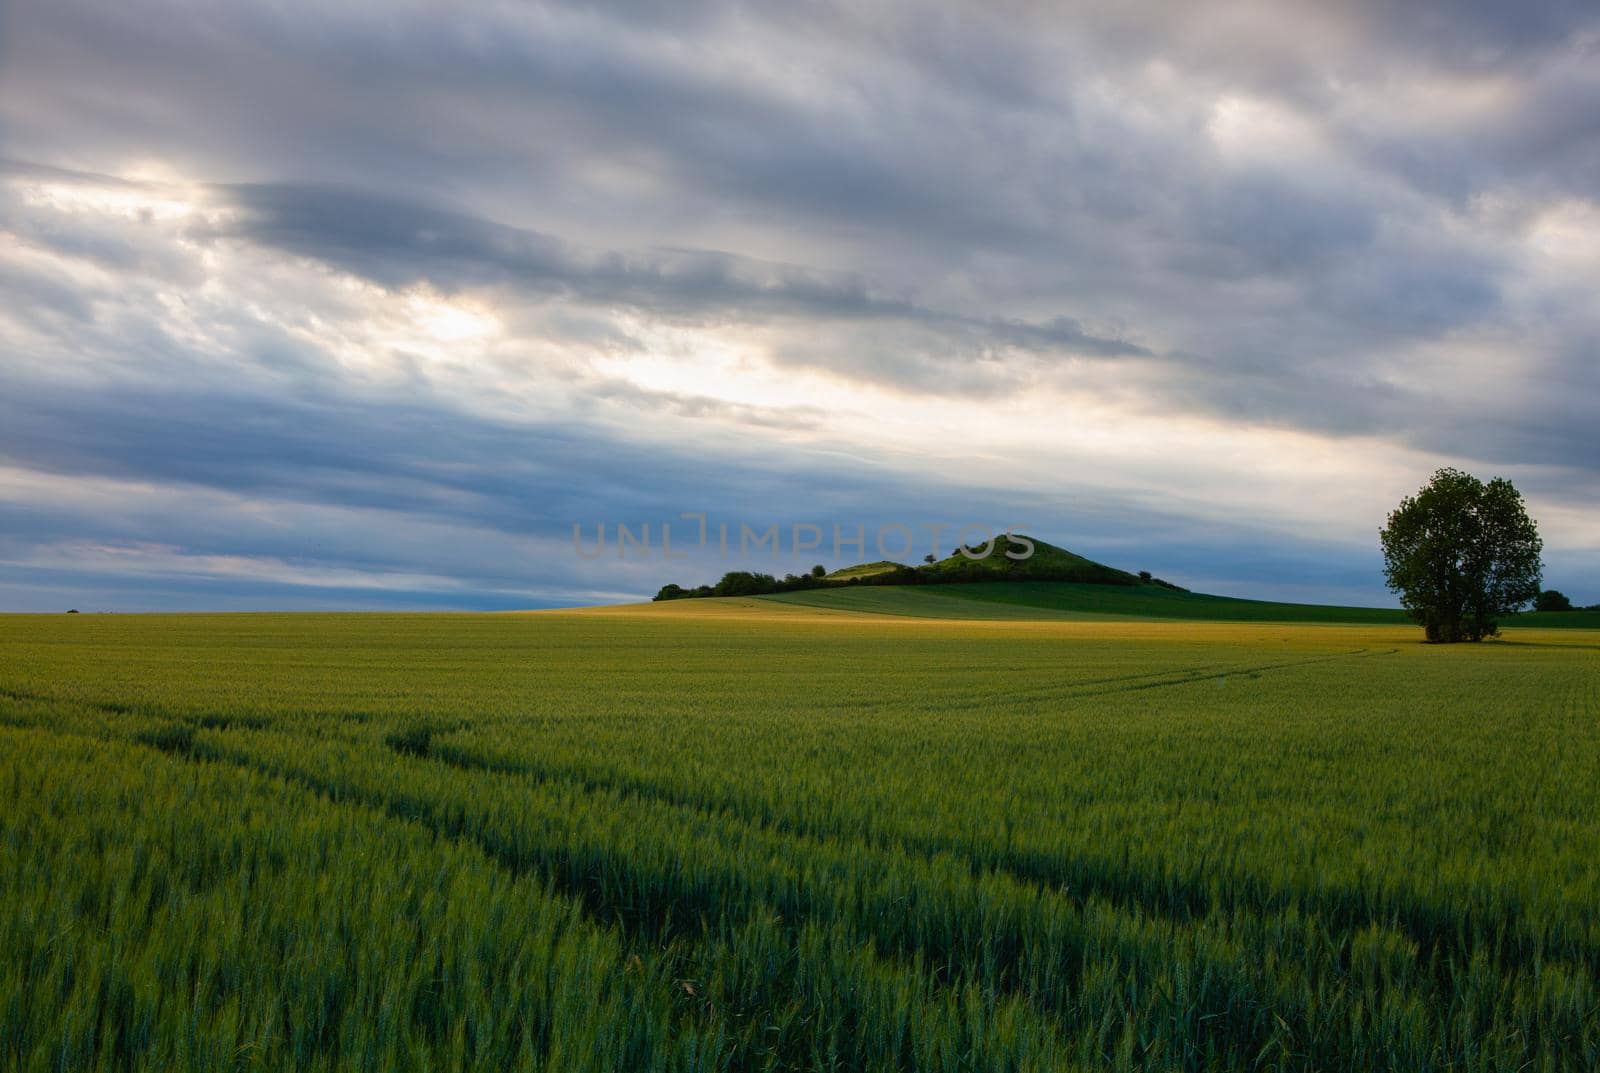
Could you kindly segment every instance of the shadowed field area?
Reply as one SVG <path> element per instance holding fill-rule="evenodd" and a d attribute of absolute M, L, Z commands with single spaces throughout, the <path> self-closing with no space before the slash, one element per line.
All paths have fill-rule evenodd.
<path fill-rule="evenodd" d="M 928 619 L 753 598 L 512 615 L 0 616 L 0 900 L 0 1065 L 6 1068 L 603 1069 L 1590 1069 L 1600 1054 L 1600 632 L 1520 629 L 1480 646 L 1425 647 L 1414 627 L 1108 619 Z"/>
<path fill-rule="evenodd" d="M 1218 622 L 1332 623 L 1388 625 L 1411 624 L 1405 613 L 1397 609 L 1334 606 L 1249 600 L 1175 590 L 1153 585 L 1126 586 L 1043 581 L 1013 581 L 917 586 L 860 586 L 802 591 L 763 597 L 770 600 L 822 608 L 881 614 L 936 618 L 1020 620 L 1149 618 Z M 1600 629 L 1600 611 L 1525 613 L 1505 618 L 1504 628 L 1567 628 Z"/>

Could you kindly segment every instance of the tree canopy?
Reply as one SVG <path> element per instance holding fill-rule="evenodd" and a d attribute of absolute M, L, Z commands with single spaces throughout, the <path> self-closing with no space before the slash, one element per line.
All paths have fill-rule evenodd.
<path fill-rule="evenodd" d="M 1516 488 L 1502 477 L 1485 483 L 1462 471 L 1444 467 L 1418 493 L 1403 500 L 1380 533 L 1389 587 L 1400 595 L 1402 606 L 1423 626 L 1430 642 L 1478 641 L 1497 632 L 1497 619 L 1521 608 L 1540 593 L 1542 542 Z"/>

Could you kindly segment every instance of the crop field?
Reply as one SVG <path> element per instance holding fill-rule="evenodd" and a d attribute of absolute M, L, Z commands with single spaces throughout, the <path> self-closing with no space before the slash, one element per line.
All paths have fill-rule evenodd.
<path fill-rule="evenodd" d="M 481 615 L 0 616 L 0 1068 L 7 1070 L 1592 1070 L 1600 1067 L 1600 630 L 1515 629 L 1481 646 L 1425 646 L 1412 626 L 1051 617 L 916 618 L 769 600 L 703 600 L 583 612 Z"/>

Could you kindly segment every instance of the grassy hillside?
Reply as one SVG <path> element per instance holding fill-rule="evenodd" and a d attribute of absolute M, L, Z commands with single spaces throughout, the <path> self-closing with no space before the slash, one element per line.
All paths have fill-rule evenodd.
<path fill-rule="evenodd" d="M 952 585 L 818 590 L 766 596 L 761 599 L 821 608 L 912 617 L 1003 620 L 1100 619 L 1127 617 L 1200 621 L 1375 624 L 1410 624 L 1410 619 L 1401 610 L 1247 600 L 1180 591 L 1153 585 L 1124 586 L 1051 582 L 1008 581 Z M 1502 628 L 1571 628 L 1600 629 L 1600 612 L 1524 613 L 1502 620 Z"/>
<path fill-rule="evenodd" d="M 1123 621 L 943 622 L 847 614 L 761 600 L 700 600 L 591 612 L 490 615 L 0 616 L 0 1069 L 676 1070 L 1053 1071 L 1591 1069 L 1600 1044 L 1600 715 L 1592 633 L 1527 630 L 1495 646 L 1425 647 L 1410 627 Z"/>
<path fill-rule="evenodd" d="M 923 568 L 930 582 L 959 579 L 965 581 L 1004 577 L 1015 579 L 1033 578 L 1096 584 L 1129 585 L 1138 583 L 1139 579 L 1133 574 L 1107 566 L 1035 538 L 1018 535 L 1018 539 L 1002 537 L 994 539 L 983 558 L 973 559 L 969 554 L 958 551 L 946 558 Z M 1033 545 L 1032 552 L 1025 559 L 1014 559 L 1009 556 L 1027 552 L 1027 546 L 1016 540 L 1025 540 Z"/>
<path fill-rule="evenodd" d="M 770 596 L 766 599 L 877 613 L 962 618 L 1025 618 L 1127 616 L 1191 620 L 1262 622 L 1311 622 L 1401 624 L 1410 621 L 1398 610 L 1281 603 L 1238 599 L 1178 591 L 1154 585 L 1130 586 L 1052 582 L 1011 581 L 935 586 L 808 591 Z"/>

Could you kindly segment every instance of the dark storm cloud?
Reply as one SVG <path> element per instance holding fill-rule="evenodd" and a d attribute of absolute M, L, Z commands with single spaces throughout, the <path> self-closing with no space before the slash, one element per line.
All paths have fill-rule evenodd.
<path fill-rule="evenodd" d="M 791 265 L 764 264 L 717 251 L 665 250 L 636 254 L 609 252 L 588 255 L 558 238 L 394 197 L 341 188 L 251 185 L 224 190 L 244 211 L 231 232 L 250 241 L 316 259 L 392 288 L 425 282 L 448 291 L 475 287 L 510 286 L 525 295 L 552 295 L 690 314 L 733 309 L 752 314 L 775 310 L 830 316 L 899 316 L 918 312 L 907 303 L 871 296 L 859 276 L 829 275 Z"/>
<path fill-rule="evenodd" d="M 557 238 L 394 197 L 326 187 L 248 185 L 223 190 L 245 212 L 230 228 L 233 235 L 333 265 L 391 288 L 424 283 L 449 291 L 477 287 L 511 288 L 520 296 L 558 296 L 590 303 L 630 306 L 660 314 L 696 318 L 712 315 L 743 321 L 774 312 L 811 319 L 871 319 L 913 321 L 988 341 L 1030 348 L 1058 348 L 1102 357 L 1150 356 L 1148 349 L 1127 341 L 1093 335 L 1072 317 L 1058 316 L 1044 322 L 962 316 L 873 293 L 859 275 L 831 273 L 706 250 L 658 250 L 639 253 L 582 251 Z"/>
<path fill-rule="evenodd" d="M 181 388 L 121 390 L 111 399 L 39 384 L 12 384 L 0 402 L 0 458 L 50 472 L 199 485 L 240 494 L 304 497 L 318 502 L 387 509 L 520 531 L 552 526 L 563 534 L 571 520 L 616 515 L 619 502 L 638 517 L 671 516 L 706 489 L 732 500 L 759 501 L 784 463 L 702 459 L 700 464 L 647 445 L 631 445 L 598 427 L 513 424 L 392 398 L 370 398 L 321 392 L 309 398 L 185 391 Z M 866 492 L 861 481 L 837 474 L 828 491 L 837 503 Z"/>
<path fill-rule="evenodd" d="M 879 525 L 910 526 L 919 556 L 934 546 L 924 524 L 1003 526 L 1025 520 L 1091 554 L 1127 555 L 1118 538 L 1135 524 L 1159 546 L 1159 533 L 1195 532 L 1184 520 L 1061 484 L 1044 498 L 1006 488 L 1002 480 L 912 479 L 874 460 L 823 444 L 798 454 L 751 448 L 741 452 L 681 451 L 628 441 L 576 422 L 542 428 L 358 397 L 265 400 L 258 394 L 121 393 L 111 400 L 36 384 L 10 382 L 0 394 L 0 466 L 21 463 L 49 479 L 132 482 L 134 499 L 107 510 L 105 498 L 21 506 L 0 502 L 0 581 L 55 578 L 48 592 L 94 594 L 66 601 L 120 609 L 177 606 L 206 587 L 193 577 L 208 556 L 241 557 L 264 564 L 259 578 L 247 572 L 210 582 L 211 606 L 416 606 L 509 606 L 646 597 L 668 577 L 698 584 L 733 568 L 787 572 L 862 557 L 856 551 L 833 555 L 831 525 L 840 524 L 847 540 L 861 526 L 870 542 Z M 738 536 L 739 525 L 783 530 L 781 553 L 733 560 L 693 546 L 698 524 L 683 512 L 702 511 Z M 420 569 L 454 580 L 450 588 L 292 583 L 271 576 L 277 564 L 359 573 L 378 580 Z M 68 558 L 85 554 L 85 562 L 20 571 L 3 563 L 30 549 L 48 548 L 69 533 Z M 172 538 L 180 521 L 182 560 L 151 577 L 128 567 Z M 625 559 L 615 545 L 617 524 L 654 532 L 652 550 Z M 821 526 L 824 546 L 797 559 L 789 549 L 795 523 Z M 581 525 L 584 549 L 592 551 L 600 524 L 610 535 L 598 562 L 581 560 L 573 549 L 572 525 Z M 667 562 L 659 549 L 663 523 L 672 524 L 682 561 Z M 101 548 L 111 549 L 108 566 L 89 563 Z M 505 537 L 537 542 L 532 553 Z"/>

